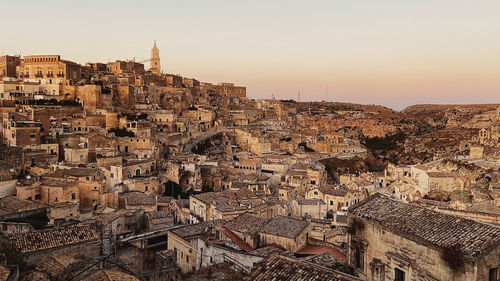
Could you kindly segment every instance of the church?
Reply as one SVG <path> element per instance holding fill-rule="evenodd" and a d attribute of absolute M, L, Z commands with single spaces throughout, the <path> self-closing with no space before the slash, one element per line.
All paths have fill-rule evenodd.
<path fill-rule="evenodd" d="M 159 50 L 156 43 L 156 41 L 155 39 L 153 48 L 151 50 L 150 67 L 149 71 L 150 71 L 155 74 L 160 75 L 161 73 L 161 68 L 160 61 Z"/>

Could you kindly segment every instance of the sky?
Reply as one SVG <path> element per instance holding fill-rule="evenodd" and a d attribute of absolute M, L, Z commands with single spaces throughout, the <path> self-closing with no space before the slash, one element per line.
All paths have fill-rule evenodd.
<path fill-rule="evenodd" d="M 212 0 L 157 1 L 133 0 L 40 1 L 24 0 L 20 1 L 6 1 L 2 5 L 0 51 L 4 54 L 60 54 L 64 59 L 81 63 L 148 58 L 155 39 L 160 50 L 162 70 L 207 82 L 233 82 L 247 87 L 247 97 L 256 98 L 297 99 L 300 91 L 300 101 L 319 101 L 323 100 L 385 105 L 397 109 L 413 104 L 430 103 L 500 103 L 500 0 L 382 0 L 268 1 Z"/>

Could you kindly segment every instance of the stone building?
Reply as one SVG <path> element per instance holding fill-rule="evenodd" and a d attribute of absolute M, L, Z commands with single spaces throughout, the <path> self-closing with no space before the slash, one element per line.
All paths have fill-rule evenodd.
<path fill-rule="evenodd" d="M 362 194 L 356 190 L 352 190 L 344 188 L 335 188 L 332 186 L 324 186 L 326 187 L 314 188 L 310 189 L 305 195 L 306 199 L 319 199 L 326 203 L 327 207 L 327 211 L 335 211 L 339 210 L 344 209 L 357 203 L 363 199 Z"/>
<path fill-rule="evenodd" d="M 292 252 L 296 251 L 307 244 L 308 233 L 310 232 L 311 228 L 309 222 L 282 216 L 276 216 L 270 220 L 259 230 L 260 242 L 260 246 L 275 244 L 280 246 L 287 250 Z"/>
<path fill-rule="evenodd" d="M 70 81 L 70 86 L 85 77 L 85 72 L 82 66 L 71 61 L 61 60 L 60 55 L 34 55 L 32 56 L 25 56 L 17 68 L 18 77 L 31 79 L 35 79 L 41 82 L 43 78 L 45 84 L 66 84 L 66 81 Z"/>
<path fill-rule="evenodd" d="M 350 264 L 356 268 L 361 277 L 369 281 L 392 280 L 400 281 L 415 280 L 497 280 L 500 263 L 500 228 L 466 219 L 429 210 L 425 208 L 398 202 L 380 194 L 376 194 L 349 209 L 349 222 L 350 244 L 348 248 L 350 259 Z"/>
<path fill-rule="evenodd" d="M 299 219 L 305 219 L 309 218 L 318 219 L 323 219 L 327 218 L 327 206 L 323 200 L 319 199 L 297 199 L 292 201 L 292 217 Z"/>
<path fill-rule="evenodd" d="M 160 61 L 159 50 L 156 44 L 156 40 L 155 39 L 153 48 L 151 50 L 150 67 L 149 71 L 150 71 L 155 74 L 160 75 L 161 73 L 161 66 Z"/>
<path fill-rule="evenodd" d="M 226 222 L 222 220 L 216 220 L 212 221 L 208 221 L 197 224 L 184 226 L 180 228 L 172 230 L 168 232 L 168 249 L 173 250 L 176 263 L 184 274 L 185 273 L 199 269 L 200 264 L 199 263 L 201 253 L 197 252 L 198 246 L 198 237 L 209 235 L 213 235 L 215 238 L 215 227 L 223 225 Z"/>
<path fill-rule="evenodd" d="M 9 264 L 20 264 L 23 268 L 38 263 L 42 260 L 53 255 L 77 255 L 88 258 L 94 258 L 100 256 L 101 252 L 101 244 L 99 231 L 96 225 L 90 225 L 82 224 L 58 228 L 20 233 L 12 233 L 0 238 L 0 245 L 2 252 L 7 254 L 7 260 Z"/>
<path fill-rule="evenodd" d="M 40 91 L 40 84 L 37 82 L 33 82 L 21 80 L 14 78 L 4 78 L 0 82 L 0 100 L 9 100 L 20 101 L 33 100 Z"/>
<path fill-rule="evenodd" d="M 259 230 L 266 224 L 268 220 L 262 217 L 249 213 L 245 213 L 227 222 L 224 227 L 246 244 L 252 249 L 259 247 Z"/>
<path fill-rule="evenodd" d="M 20 56 L 15 56 L 3 55 L 5 56 L 0 56 L 0 78 L 3 77 L 17 77 L 16 68 L 20 63 L 21 59 Z"/>

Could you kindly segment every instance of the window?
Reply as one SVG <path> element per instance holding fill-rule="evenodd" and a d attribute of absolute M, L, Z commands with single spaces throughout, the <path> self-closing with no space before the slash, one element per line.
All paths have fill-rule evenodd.
<path fill-rule="evenodd" d="M 145 186 L 145 191 L 148 191 L 148 186 Z"/>
<path fill-rule="evenodd" d="M 31 139 L 35 139 L 36 138 L 36 134 L 35 133 L 31 133 L 30 136 Z"/>
<path fill-rule="evenodd" d="M 132 178 L 132 174 L 130 173 L 129 172 L 127 177 L 130 178 L 128 179 Z"/>
<path fill-rule="evenodd" d="M 84 156 L 82 155 L 80 155 L 80 160 L 83 160 L 84 158 Z"/>
<path fill-rule="evenodd" d="M 316 191 L 314 191 L 314 195 L 318 195 L 318 192 Z"/>
<path fill-rule="evenodd" d="M 110 178 L 114 178 L 114 174 L 112 173 L 110 173 Z"/>
<path fill-rule="evenodd" d="M 41 200 L 41 195 L 40 194 L 36 194 L 35 196 L 35 200 Z"/>
<path fill-rule="evenodd" d="M 141 172 L 141 170 L 140 169 L 136 169 L 136 176 L 140 176 Z"/>
<path fill-rule="evenodd" d="M 497 281 L 498 279 L 498 266 L 497 268 L 493 268 L 489 269 L 489 279 L 487 280 L 492 281 Z"/>
<path fill-rule="evenodd" d="M 71 195 L 72 200 L 76 200 L 76 195 L 77 194 L 73 193 Z"/>
<path fill-rule="evenodd" d="M 405 281 L 405 272 L 399 269 L 400 268 L 395 268 L 395 276 L 394 281 Z"/>
<path fill-rule="evenodd" d="M 334 205 L 334 201 L 332 200 L 330 200 L 329 205 L 333 206 Z"/>
<path fill-rule="evenodd" d="M 355 264 L 356 268 L 358 268 L 363 271 L 364 269 L 364 251 L 362 250 L 357 249 L 356 248 L 354 257 L 355 259 Z"/>

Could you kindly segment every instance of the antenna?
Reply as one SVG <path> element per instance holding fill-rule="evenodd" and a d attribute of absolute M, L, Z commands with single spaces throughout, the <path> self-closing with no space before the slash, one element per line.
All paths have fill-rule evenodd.
<path fill-rule="evenodd" d="M 328 84 L 326 86 L 326 101 L 328 102 L 329 91 Z"/>
<path fill-rule="evenodd" d="M 298 92 L 298 102 L 300 102 L 300 89 Z"/>

